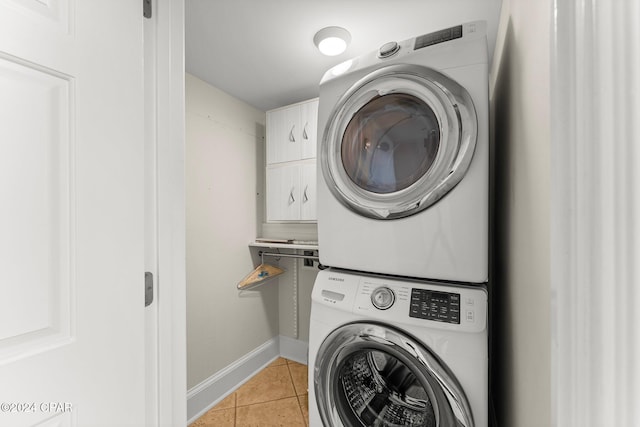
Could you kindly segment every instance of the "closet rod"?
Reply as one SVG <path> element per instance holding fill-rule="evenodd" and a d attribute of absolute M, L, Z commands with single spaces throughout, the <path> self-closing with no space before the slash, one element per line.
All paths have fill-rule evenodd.
<path fill-rule="evenodd" d="M 306 255 L 291 254 L 275 253 L 266 252 L 260 251 L 258 254 L 261 256 L 283 257 L 295 258 L 299 258 L 310 259 L 318 261 L 319 257 L 318 256 Z"/>

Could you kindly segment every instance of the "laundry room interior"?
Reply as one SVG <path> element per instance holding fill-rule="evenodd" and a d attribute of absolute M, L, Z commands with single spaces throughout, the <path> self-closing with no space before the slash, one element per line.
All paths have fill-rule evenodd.
<path fill-rule="evenodd" d="M 640 427 L 640 67 L 640 0 L 106 0 L 0 0 L 0 379 L 0 427 L 212 427 Z"/>
<path fill-rule="evenodd" d="M 487 344 L 489 357 L 487 413 L 472 426 L 546 426 L 552 411 L 551 393 L 550 184 L 550 70 L 552 14 L 548 3 L 519 0 L 474 0 L 328 1 L 311 3 L 295 1 L 185 1 L 185 42 L 187 365 L 187 413 L 190 426 L 278 425 L 320 427 L 308 421 L 312 383 L 308 382 L 312 291 L 322 267 L 323 241 L 319 233 L 316 179 L 322 179 L 321 148 L 327 116 L 318 123 L 318 98 L 323 109 L 319 86 L 324 74 L 335 66 L 378 50 L 388 42 L 400 42 L 475 22 L 483 23 L 486 33 L 486 109 L 488 176 L 488 242 L 484 262 L 489 272 L 484 287 L 488 289 Z M 268 143 L 271 133 L 281 132 L 283 114 L 296 109 L 299 126 L 287 136 L 316 146 L 310 151 L 291 155 Z M 342 27 L 350 33 L 346 51 L 335 56 L 323 56 L 314 44 L 314 34 L 326 27 Z M 468 283 L 474 279 L 385 271 L 390 277 L 425 278 Z M 380 256 L 381 248 L 352 254 L 366 263 Z M 406 242 L 416 256 L 427 249 Z M 285 200 L 283 207 L 274 203 L 275 194 Z M 276 272 L 265 272 L 264 265 L 276 267 Z M 401 425 L 441 425 L 415 422 Z M 406 219 L 376 220 L 391 223 Z M 398 250 L 389 240 L 389 251 Z M 351 270 L 366 271 L 355 265 Z"/>

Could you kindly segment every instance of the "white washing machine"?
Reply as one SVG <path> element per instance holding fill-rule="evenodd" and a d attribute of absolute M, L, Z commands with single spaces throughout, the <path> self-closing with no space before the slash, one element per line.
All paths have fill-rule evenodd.
<path fill-rule="evenodd" d="M 399 42 L 386 43 L 380 50 L 343 63 L 327 72 L 320 83 L 319 107 L 318 228 L 321 263 L 328 266 L 402 276 L 484 284 L 488 279 L 488 202 L 489 194 L 488 77 L 486 26 L 485 22 L 473 22 Z"/>
<path fill-rule="evenodd" d="M 447 286 L 416 280 L 401 280 L 329 269 L 318 273 L 312 294 L 309 352 L 309 427 L 415 426 L 426 427 L 488 427 L 488 365 L 487 294 L 484 286 Z"/>

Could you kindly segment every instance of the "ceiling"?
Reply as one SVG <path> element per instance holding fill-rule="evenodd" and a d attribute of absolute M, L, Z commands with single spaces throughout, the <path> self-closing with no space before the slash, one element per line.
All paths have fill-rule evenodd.
<path fill-rule="evenodd" d="M 488 24 L 488 39 L 490 55 L 494 48 L 502 0 L 185 0 L 186 47 L 186 71 L 231 95 L 265 111 L 318 96 L 318 83 L 326 70 L 345 60 L 376 49 L 387 41 L 399 41 L 473 20 L 486 20 Z M 345 53 L 334 57 L 323 56 L 313 45 L 313 35 L 325 26 L 342 26 L 351 33 L 352 41 Z"/>

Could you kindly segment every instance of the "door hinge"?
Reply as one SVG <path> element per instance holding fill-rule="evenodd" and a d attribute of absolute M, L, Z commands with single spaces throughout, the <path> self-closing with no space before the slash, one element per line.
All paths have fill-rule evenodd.
<path fill-rule="evenodd" d="M 148 19 L 152 17 L 152 0 L 143 0 L 143 16 Z"/>
<path fill-rule="evenodd" d="M 150 272 L 145 272 L 145 307 L 148 307 L 151 303 L 152 305 L 154 297 L 153 274 Z"/>

